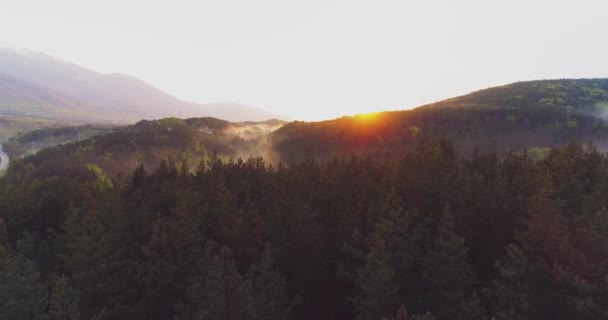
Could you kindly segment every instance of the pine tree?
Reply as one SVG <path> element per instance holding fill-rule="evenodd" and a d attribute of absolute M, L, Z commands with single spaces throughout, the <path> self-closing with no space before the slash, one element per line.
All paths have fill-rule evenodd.
<path fill-rule="evenodd" d="M 589 261 L 581 249 L 575 247 L 571 241 L 571 227 L 564 216 L 563 203 L 554 197 L 553 182 L 546 176 L 540 192 L 532 198 L 523 230 L 519 231 L 516 238 L 517 244 L 511 244 L 507 249 L 507 255 L 497 263 L 500 276 L 495 282 L 491 293 L 495 306 L 496 319 L 535 319 L 547 316 L 582 319 L 596 319 L 601 312 L 595 301 L 599 301 L 597 287 L 589 283 L 588 278 L 593 276 L 589 271 L 594 270 L 584 261 Z"/>
<path fill-rule="evenodd" d="M 57 279 L 57 280 L 52 290 L 50 298 L 49 315 L 49 320 L 80 320 L 79 301 L 79 292 L 70 286 L 68 277 L 62 276 Z"/>
<path fill-rule="evenodd" d="M 507 249 L 507 256 L 500 261 L 497 265 L 500 273 L 500 278 L 494 282 L 494 286 L 491 294 L 493 298 L 495 306 L 493 308 L 497 320 L 514 320 L 533 319 L 527 316 L 531 307 L 531 298 L 528 291 L 530 284 L 526 279 L 529 274 L 533 272 L 533 267 L 520 248 L 512 244 Z"/>
<path fill-rule="evenodd" d="M 45 312 L 48 305 L 48 297 L 45 283 L 42 280 L 34 264 L 22 255 L 12 252 L 8 240 L 6 229 L 0 219 L 0 319 L 30 320 L 44 320 L 48 318 Z"/>
<path fill-rule="evenodd" d="M 364 265 L 357 271 L 355 284 L 360 293 L 355 300 L 355 313 L 359 319 L 376 319 L 390 316 L 401 302 L 410 303 L 408 295 L 414 293 L 409 291 L 419 281 L 415 269 L 417 263 L 422 253 L 420 246 L 427 229 L 428 219 L 422 218 L 415 212 L 404 210 L 400 204 L 400 200 L 395 191 L 391 191 L 383 203 L 381 209 L 382 218 L 371 235 L 371 247 L 365 259 Z"/>
<path fill-rule="evenodd" d="M 175 253 L 176 249 L 172 246 L 171 236 L 174 232 L 172 223 L 173 217 L 157 217 L 152 223 L 148 243 L 141 247 L 144 260 L 140 263 L 136 279 L 138 286 L 142 291 L 138 305 L 138 316 L 144 318 L 168 318 L 175 314 L 174 306 L 177 302 L 178 295 L 181 291 L 180 284 L 175 278 L 175 274 L 177 270 L 175 259 Z"/>
<path fill-rule="evenodd" d="M 230 247 L 236 247 L 240 245 L 241 234 L 246 228 L 244 222 L 242 209 L 238 208 L 232 193 L 223 174 L 220 174 L 216 182 L 215 189 L 214 205 L 212 207 L 211 213 L 217 220 L 217 226 L 216 230 L 210 231 L 217 235 L 217 238 L 223 243 Z"/>
<path fill-rule="evenodd" d="M 213 319 L 232 320 L 243 319 L 246 313 L 244 293 L 242 289 L 243 278 L 237 270 L 229 248 L 223 248 L 218 254 L 212 257 L 209 266 L 207 273 L 203 280 L 201 308 L 196 317 L 202 319 Z"/>
<path fill-rule="evenodd" d="M 418 278 L 414 270 L 423 253 L 422 247 L 422 243 L 428 231 L 429 217 L 423 217 L 416 211 L 410 211 L 404 210 L 400 203 L 400 199 L 393 190 L 382 205 L 382 212 L 383 218 L 376 226 L 374 232 L 371 236 L 373 243 L 382 243 L 391 256 L 390 263 L 393 269 L 397 271 L 395 279 L 396 283 L 402 290 L 411 288 Z"/>
<path fill-rule="evenodd" d="M 382 240 L 379 240 L 370 250 L 366 258 L 365 264 L 357 273 L 356 285 L 360 292 L 355 302 L 355 311 L 357 318 L 363 320 L 380 319 L 388 316 L 395 310 L 398 305 L 398 287 L 395 282 L 395 271 L 392 266 L 392 255 L 386 248 Z"/>
<path fill-rule="evenodd" d="M 181 182 L 184 183 L 188 183 L 189 181 L 192 176 L 190 172 L 190 169 L 186 160 L 183 160 L 181 166 L 179 170 L 179 175 L 182 180 Z"/>
<path fill-rule="evenodd" d="M 135 170 L 132 176 L 131 183 L 131 187 L 134 189 L 138 189 L 144 187 L 146 183 L 148 178 L 148 174 L 142 164 Z"/>
<path fill-rule="evenodd" d="M 443 212 L 440 224 L 437 229 L 437 235 L 426 256 L 421 263 L 421 276 L 423 284 L 423 304 L 426 310 L 437 310 L 436 313 L 440 319 L 452 319 L 457 315 L 464 300 L 464 296 L 474 283 L 474 275 L 471 266 L 468 262 L 468 249 L 465 244 L 465 240 L 454 232 L 453 219 L 451 210 L 448 205 Z"/>
<path fill-rule="evenodd" d="M 104 288 L 101 284 L 109 285 L 114 272 L 110 270 L 111 265 L 110 258 L 116 251 L 112 244 L 113 237 L 93 211 L 80 212 L 77 208 L 72 208 L 67 212 L 65 220 L 61 226 L 62 232 L 53 232 L 51 236 L 59 265 L 59 271 L 70 276 L 74 286 L 79 288 L 81 295 L 80 299 L 82 315 L 87 318 L 99 311 L 100 306 L 104 306 L 106 302 L 114 297 L 104 292 Z"/>
<path fill-rule="evenodd" d="M 274 264 L 269 245 L 267 245 L 263 256 L 259 263 L 251 267 L 245 278 L 242 288 L 243 293 L 246 303 L 246 312 L 247 319 L 256 320 L 285 320 L 290 318 L 291 309 L 286 290 L 286 282 L 277 270 L 272 269 Z"/>
<path fill-rule="evenodd" d="M 459 315 L 458 319 L 463 320 L 490 320 L 486 312 L 482 306 L 477 292 L 474 291 L 468 300 L 464 303 L 461 311 Z"/>

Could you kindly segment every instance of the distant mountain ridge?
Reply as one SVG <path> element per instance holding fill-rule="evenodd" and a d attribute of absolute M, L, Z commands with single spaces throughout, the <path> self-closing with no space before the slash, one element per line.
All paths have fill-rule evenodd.
<path fill-rule="evenodd" d="M 26 116 L 87 122 L 111 122 L 122 123 L 133 122 L 143 119 L 156 119 L 175 116 L 184 117 L 195 117 L 210 116 L 232 121 L 264 121 L 278 116 L 259 108 L 228 102 L 201 104 L 182 100 L 160 90 L 139 79 L 126 75 L 116 73 L 110 74 L 102 74 L 78 65 L 38 52 L 4 46 L 0 46 L 0 115 Z"/>

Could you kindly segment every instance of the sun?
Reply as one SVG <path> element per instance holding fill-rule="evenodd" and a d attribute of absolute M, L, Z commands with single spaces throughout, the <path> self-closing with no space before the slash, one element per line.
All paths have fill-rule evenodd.
<path fill-rule="evenodd" d="M 377 112 L 373 112 L 371 113 L 364 113 L 355 115 L 354 118 L 360 122 L 360 123 L 365 124 L 374 122 L 378 119 L 379 113 Z"/>

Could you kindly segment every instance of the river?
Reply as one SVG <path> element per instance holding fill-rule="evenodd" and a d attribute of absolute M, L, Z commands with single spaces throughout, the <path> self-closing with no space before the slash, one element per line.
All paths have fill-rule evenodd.
<path fill-rule="evenodd" d="M 9 158 L 7 154 L 3 151 L 2 146 L 1 144 L 0 146 L 0 173 L 5 171 L 8 167 L 10 159 Z"/>

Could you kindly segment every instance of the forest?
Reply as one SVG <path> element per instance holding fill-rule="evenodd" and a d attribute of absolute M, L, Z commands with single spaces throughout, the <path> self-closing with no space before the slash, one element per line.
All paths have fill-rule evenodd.
<path fill-rule="evenodd" d="M 144 166 L 119 174 L 109 174 L 93 163 L 50 167 L 42 161 L 16 161 L 0 181 L 0 319 L 392 319 L 396 320 L 465 319 L 608 319 L 608 156 L 593 145 L 573 143 L 549 149 L 541 156 L 532 156 L 525 151 L 483 152 L 478 149 L 463 157 L 447 138 L 419 139 L 414 146 L 383 160 L 353 156 L 271 163 L 259 158 L 228 160 L 212 155 L 194 165 L 168 157 L 157 166 Z"/>

